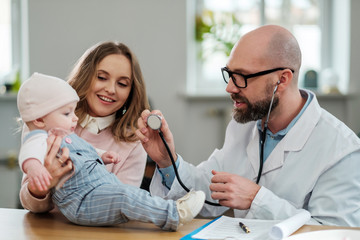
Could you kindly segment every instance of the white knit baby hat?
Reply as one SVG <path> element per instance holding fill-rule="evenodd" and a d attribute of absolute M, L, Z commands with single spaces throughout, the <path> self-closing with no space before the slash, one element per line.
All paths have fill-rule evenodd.
<path fill-rule="evenodd" d="M 65 81 L 59 78 L 38 73 L 35 72 L 32 76 L 23 83 L 20 88 L 17 97 L 17 104 L 19 112 L 21 117 L 24 122 L 32 121 L 39 118 L 44 116 L 53 111 L 65 105 L 70 103 L 79 101 L 79 98 L 75 90 Z"/>

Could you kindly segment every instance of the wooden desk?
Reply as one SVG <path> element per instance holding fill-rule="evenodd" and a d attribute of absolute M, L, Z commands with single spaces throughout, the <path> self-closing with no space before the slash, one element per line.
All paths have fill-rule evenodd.
<path fill-rule="evenodd" d="M 68 221 L 63 215 L 58 212 L 54 213 L 40 214 L 35 214 L 31 213 L 26 210 L 0 208 L 0 239 L 9 240 L 35 240 L 49 239 L 53 240 L 84 239 L 89 240 L 96 239 L 117 240 L 121 239 L 144 240 L 175 239 L 177 240 L 201 226 L 210 221 L 209 219 L 196 219 L 192 222 L 183 226 L 176 232 L 170 232 L 162 230 L 153 224 L 133 221 L 124 224 L 120 224 L 112 227 L 88 227 L 75 225 Z"/>
<path fill-rule="evenodd" d="M 360 230 L 360 227 L 349 227 L 333 226 L 317 225 L 319 226 L 311 225 L 304 225 L 293 234 L 293 235 L 295 234 L 307 232 L 323 230 L 338 229 L 345 229 L 356 230 Z"/>
<path fill-rule="evenodd" d="M 64 239 L 84 239 L 88 240 L 97 239 L 115 240 L 124 239 L 141 240 L 145 239 L 150 240 L 166 239 L 168 240 L 177 239 L 177 240 L 201 226 L 210 221 L 209 219 L 195 219 L 189 224 L 183 226 L 176 232 L 172 232 L 164 231 L 152 224 L 132 221 L 124 224 L 120 224 L 112 227 L 88 227 L 75 225 L 69 222 L 64 216 L 59 213 L 33 214 L 25 210 L 0 208 L 0 239 L 13 240 L 35 240 L 49 239 L 53 240 Z M 319 230 L 339 228 L 345 229 L 342 227 L 318 226 L 309 226 L 305 225 L 296 232 L 297 233 Z"/>

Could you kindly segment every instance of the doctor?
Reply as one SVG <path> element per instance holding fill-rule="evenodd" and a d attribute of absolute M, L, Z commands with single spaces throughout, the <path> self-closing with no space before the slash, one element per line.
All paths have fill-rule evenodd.
<path fill-rule="evenodd" d="M 233 117 L 227 128 L 225 141 L 221 150 L 216 149 L 208 159 L 195 167 L 182 159 L 180 155 L 175 154 L 175 147 L 172 134 L 163 116 L 161 130 L 173 154 L 180 177 L 187 187 L 206 192 L 207 200 L 220 202 L 220 207 L 205 204 L 200 214 L 204 216 L 219 216 L 229 209 L 234 209 L 235 217 L 276 220 L 286 219 L 304 208 L 311 213 L 313 224 L 352 226 L 360 227 L 360 142 L 357 136 L 342 122 L 320 107 L 314 93 L 298 88 L 298 78 L 301 61 L 301 52 L 297 41 L 290 32 L 280 26 L 268 25 L 256 29 L 243 36 L 233 48 L 226 67 L 221 69 L 227 86 L 226 90 L 230 95 L 234 103 Z M 149 111 L 145 110 L 139 119 L 137 134 L 150 157 L 158 164 L 150 187 L 152 195 L 175 199 L 185 194 L 174 175 L 169 156 L 157 132 L 149 128 L 146 123 Z M 162 115 L 160 110 L 151 113 Z"/>

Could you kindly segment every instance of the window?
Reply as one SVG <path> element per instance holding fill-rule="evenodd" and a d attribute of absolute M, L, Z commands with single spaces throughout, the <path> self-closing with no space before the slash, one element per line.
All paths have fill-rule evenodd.
<path fill-rule="evenodd" d="M 225 66 L 231 49 L 236 42 L 243 34 L 264 24 L 276 24 L 287 28 L 294 34 L 298 41 L 303 54 L 302 67 L 300 72 L 299 83 L 301 87 L 316 87 L 314 86 L 305 86 L 309 82 L 304 82 L 305 72 L 311 72 L 316 74 L 322 70 L 324 63 L 320 60 L 329 57 L 321 53 L 321 46 L 327 38 L 322 38 L 322 35 L 327 34 L 322 29 L 322 16 L 324 9 L 321 4 L 323 0 L 225 0 L 221 1 L 215 0 L 196 0 L 195 13 L 195 47 L 196 57 L 194 67 L 188 69 L 197 77 L 189 78 L 188 92 L 203 94 L 211 94 L 224 93 L 225 86 L 222 80 L 220 68 Z"/>
<path fill-rule="evenodd" d="M 1 40 L 0 47 L 0 76 L 3 76 L 11 71 L 12 56 L 11 51 L 12 47 L 11 42 L 11 0 L 2 0 L 0 3 L 0 42 Z"/>
<path fill-rule="evenodd" d="M 1 0 L 0 3 L 0 69 L 0 86 L 3 86 L 7 84 L 13 84 L 16 77 L 16 73 L 19 73 L 20 67 L 20 5 L 20 0 Z M 0 88 L 0 93 L 4 93 L 4 87 Z"/>

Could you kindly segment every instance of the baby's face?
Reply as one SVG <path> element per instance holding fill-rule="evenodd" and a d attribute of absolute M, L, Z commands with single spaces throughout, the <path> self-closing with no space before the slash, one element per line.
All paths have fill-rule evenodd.
<path fill-rule="evenodd" d="M 77 103 L 78 102 L 73 102 L 59 108 L 48 114 L 42 118 L 44 122 L 45 126 L 45 131 L 49 131 L 50 129 L 59 128 L 64 130 L 67 131 L 73 132 L 75 129 L 77 125 L 78 118 L 75 114 L 75 110 Z"/>

